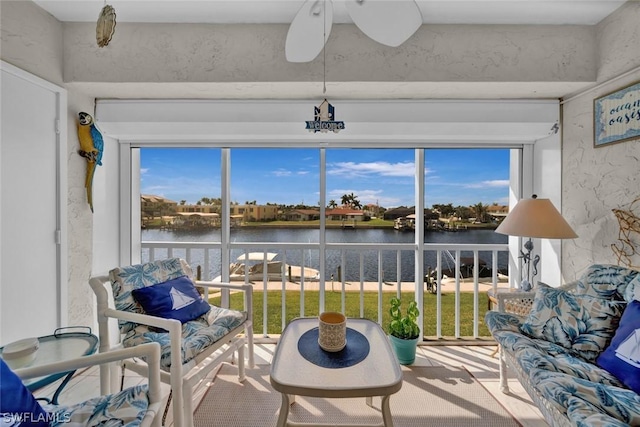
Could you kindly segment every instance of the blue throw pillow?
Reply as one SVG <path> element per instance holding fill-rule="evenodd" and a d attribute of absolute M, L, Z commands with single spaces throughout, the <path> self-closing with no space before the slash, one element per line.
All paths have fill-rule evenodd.
<path fill-rule="evenodd" d="M 621 319 L 617 330 L 609 346 L 600 355 L 596 361 L 597 365 L 611 373 L 630 389 L 640 394 L 640 301 L 634 300 L 626 308 Z"/>
<path fill-rule="evenodd" d="M 25 386 L 20 379 L 6 364 L 4 360 L 0 359 L 0 425 L 17 425 L 19 422 L 21 426 L 49 426 L 48 415 Z"/>
<path fill-rule="evenodd" d="M 132 294 L 134 298 L 143 308 L 146 313 L 153 316 L 178 320 L 183 323 L 196 319 L 206 313 L 210 310 L 210 305 L 204 301 L 191 280 L 186 276 L 183 276 L 161 283 L 133 290 Z"/>

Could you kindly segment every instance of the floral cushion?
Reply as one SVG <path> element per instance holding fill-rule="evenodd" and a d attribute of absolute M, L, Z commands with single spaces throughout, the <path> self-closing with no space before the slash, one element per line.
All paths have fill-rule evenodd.
<path fill-rule="evenodd" d="M 567 416 L 575 423 L 573 425 L 595 427 L 628 427 L 628 424 L 599 411 L 596 406 L 589 403 L 579 398 L 571 397 L 568 399 Z"/>
<path fill-rule="evenodd" d="M 485 321 L 495 340 L 505 349 L 510 352 L 515 352 L 522 348 L 534 347 L 542 351 L 545 351 L 553 355 L 565 353 L 567 349 L 554 343 L 538 339 L 524 335 L 520 330 L 521 322 L 517 316 L 510 314 L 493 311 L 488 311 L 485 316 Z"/>
<path fill-rule="evenodd" d="M 211 306 L 211 311 L 195 320 L 187 322 L 182 325 L 182 354 L 183 364 L 190 361 L 207 348 L 244 322 L 247 317 L 247 313 L 234 310 Z M 171 365 L 171 356 L 170 337 L 168 332 L 161 332 L 145 325 L 138 325 L 124 337 L 123 342 L 124 347 L 131 347 L 150 342 L 158 342 L 161 346 L 161 359 L 160 364 L 162 369 L 168 371 Z"/>
<path fill-rule="evenodd" d="M 487 326 L 490 331 L 504 331 L 509 330 L 514 332 L 518 332 L 521 330 L 519 328 L 521 323 L 520 319 L 516 316 L 512 314 L 508 313 L 502 313 L 498 311 L 488 311 L 485 315 L 485 322 Z"/>
<path fill-rule="evenodd" d="M 625 304 L 587 295 L 576 295 L 563 290 L 555 289 L 541 284 L 537 288 L 531 312 L 520 327 L 521 331 L 530 336 L 548 341 L 562 346 L 575 352 L 588 361 L 594 361 L 601 352 L 606 348 L 616 329 Z"/>
<path fill-rule="evenodd" d="M 533 369 L 530 378 L 532 383 L 539 392 L 556 407 L 570 418 L 578 416 L 583 417 L 580 411 L 575 411 L 575 406 L 577 401 L 585 402 L 595 409 L 596 413 L 601 413 L 630 425 L 640 425 L 640 396 L 632 391 L 625 388 L 616 387 L 586 380 L 563 373 L 554 372 L 541 369 Z M 576 419 L 572 419 L 574 425 L 580 425 Z M 568 412 L 572 408 L 572 413 Z"/>
<path fill-rule="evenodd" d="M 148 385 L 138 385 L 114 394 L 97 397 L 75 405 L 45 405 L 44 409 L 50 414 L 50 427 L 64 426 L 64 427 L 85 425 L 106 427 L 115 426 L 123 426 L 134 427 L 139 426 L 147 411 L 149 404 Z"/>
<path fill-rule="evenodd" d="M 634 270 L 624 267 L 613 265 L 594 264 L 589 267 L 577 284 L 576 294 L 580 294 L 596 296 L 600 298 L 631 301 L 634 299 L 640 299 L 640 271 Z"/>
<path fill-rule="evenodd" d="M 165 282 L 183 276 L 193 278 L 193 274 L 191 269 L 185 261 L 177 258 L 162 260 L 114 269 L 110 271 L 110 278 L 112 283 L 113 295 L 116 310 L 127 311 L 137 313 L 144 313 L 142 306 L 135 300 L 132 294 L 132 290 Z M 132 330 L 137 326 L 135 323 L 124 321 L 119 321 L 119 325 L 121 333 L 126 333 Z"/>
<path fill-rule="evenodd" d="M 567 374 L 590 381 L 618 387 L 623 387 L 622 383 L 614 376 L 605 370 L 597 367 L 581 358 L 572 354 L 571 350 L 562 348 L 560 352 L 549 352 L 537 347 L 529 346 L 531 347 L 523 347 L 514 352 L 516 361 L 524 372 L 530 372 L 536 369 L 542 369 L 548 371 L 563 373 Z"/>

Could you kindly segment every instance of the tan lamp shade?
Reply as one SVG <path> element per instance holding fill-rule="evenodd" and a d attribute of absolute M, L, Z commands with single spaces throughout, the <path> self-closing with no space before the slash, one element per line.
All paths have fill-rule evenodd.
<path fill-rule="evenodd" d="M 554 206 L 549 199 L 539 199 L 535 198 L 520 200 L 495 231 L 498 233 L 514 236 L 555 239 L 569 239 L 578 237 L 577 235 Z"/>

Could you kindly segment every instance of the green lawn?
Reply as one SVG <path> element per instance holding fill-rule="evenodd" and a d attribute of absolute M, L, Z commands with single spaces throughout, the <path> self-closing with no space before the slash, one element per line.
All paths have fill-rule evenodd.
<path fill-rule="evenodd" d="M 267 296 L 268 300 L 268 334 L 280 334 L 282 322 L 282 296 L 281 291 L 269 291 Z M 442 293 L 442 334 L 446 337 L 455 336 L 455 293 Z M 468 337 L 473 336 L 473 293 L 465 292 L 461 294 L 460 311 L 461 315 L 460 332 L 461 336 Z M 424 295 L 424 331 L 426 337 L 435 336 L 436 330 L 436 295 L 428 293 Z M 263 291 L 253 291 L 254 334 L 263 334 Z M 300 291 L 286 291 L 286 322 L 301 316 L 300 309 Z M 377 321 L 377 313 L 378 301 L 376 292 L 364 292 L 364 317 L 372 320 Z M 305 297 L 304 304 L 305 308 L 304 317 L 310 317 L 318 316 L 319 296 L 318 291 L 305 291 Z M 360 317 L 360 294 L 356 292 L 346 292 L 346 317 Z M 488 337 L 490 334 L 484 322 L 484 314 L 487 309 L 487 297 L 484 293 L 479 295 L 479 335 Z M 325 294 L 325 311 L 341 311 L 341 293 L 328 291 Z M 395 296 L 395 292 L 384 292 L 383 297 L 383 329 L 389 322 L 388 310 L 390 297 Z M 242 294 L 232 294 L 231 303 L 232 308 L 241 309 L 242 305 Z M 403 309 L 413 297 L 413 293 L 407 293 L 402 294 Z M 219 297 L 215 297 L 210 300 L 215 304 L 219 304 Z"/>

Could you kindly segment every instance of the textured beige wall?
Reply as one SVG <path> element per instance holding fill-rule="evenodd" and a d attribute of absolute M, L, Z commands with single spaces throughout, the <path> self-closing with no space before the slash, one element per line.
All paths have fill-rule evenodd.
<path fill-rule="evenodd" d="M 63 26 L 58 20 L 30 1 L 10 1 L 2 0 L 0 4 L 0 55 L 2 60 L 55 84 L 62 86 L 63 82 L 62 72 L 63 48 L 62 40 Z"/>
<path fill-rule="evenodd" d="M 88 280 L 91 274 L 93 251 L 93 230 L 94 226 L 93 215 L 87 202 L 86 191 L 84 186 L 87 161 L 77 153 L 79 146 L 77 135 L 77 119 L 79 111 L 84 111 L 93 114 L 95 102 L 93 98 L 69 89 L 68 94 L 68 142 L 67 147 L 68 187 L 67 191 L 68 227 L 68 273 L 69 277 L 68 288 L 68 321 L 70 325 L 85 325 L 93 327 L 96 319 L 94 312 L 95 304 L 93 294 L 89 287 Z M 96 175 L 104 172 L 97 170 Z"/>
<path fill-rule="evenodd" d="M 563 242 L 563 276 L 565 280 L 571 280 L 582 273 L 587 266 L 593 263 L 606 263 L 617 264 L 617 258 L 610 247 L 618 240 L 619 224 L 611 209 L 628 206 L 635 198 L 640 197 L 640 139 L 593 148 L 593 99 L 624 87 L 640 80 L 640 2 L 629 2 L 598 25 L 598 38 L 600 69 L 598 75 L 601 86 L 565 103 L 563 109 L 563 214 L 579 235 L 577 239 Z M 634 69 L 628 76 L 612 81 L 608 80 Z M 640 257 L 635 257 L 634 264 L 640 266 Z M 640 247 L 640 236 L 636 235 L 636 242 Z"/>
<path fill-rule="evenodd" d="M 533 82 L 590 82 L 595 80 L 597 60 L 595 53 L 595 28 L 590 26 L 434 25 L 424 26 L 404 44 L 397 48 L 386 47 L 367 38 L 353 25 L 334 25 L 326 48 L 327 80 L 345 82 Z M 95 25 L 91 23 L 67 23 L 64 28 L 64 40 L 65 48 L 64 75 L 66 82 L 292 82 L 317 81 L 322 79 L 322 54 L 311 63 L 298 64 L 287 62 L 283 53 L 288 26 L 284 25 L 119 24 L 109 46 L 102 49 L 97 47 L 93 36 Z"/>

